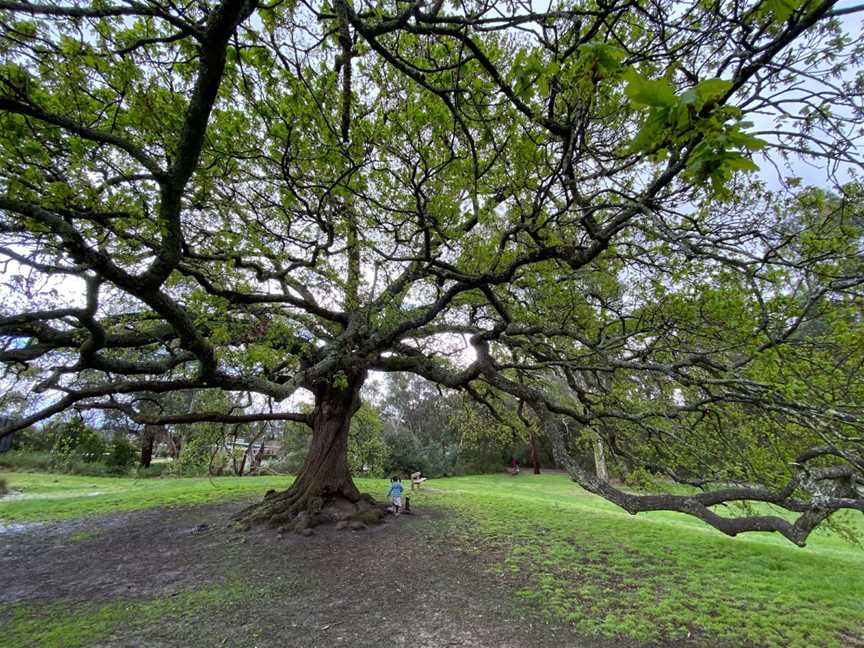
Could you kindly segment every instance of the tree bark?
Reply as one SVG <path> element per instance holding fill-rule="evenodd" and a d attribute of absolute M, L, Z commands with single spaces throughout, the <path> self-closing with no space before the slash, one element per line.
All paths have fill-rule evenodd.
<path fill-rule="evenodd" d="M 597 432 L 593 433 L 594 458 L 595 462 L 595 472 L 598 479 L 602 482 L 608 482 L 608 474 L 605 456 L 604 442 Z"/>
<path fill-rule="evenodd" d="M 291 488 L 281 492 L 269 491 L 263 501 L 241 512 L 236 519 L 243 525 L 263 524 L 300 531 L 323 523 L 356 518 L 366 523 L 378 521 L 384 512 L 370 496 L 361 494 L 354 484 L 350 473 L 347 454 L 349 429 L 352 416 L 360 408 L 360 390 L 366 377 L 365 370 L 340 373 L 333 379 L 317 384 L 314 389 L 315 405 L 312 417 L 312 440 L 304 464 Z"/>
<path fill-rule="evenodd" d="M 235 474 L 242 477 L 244 473 L 245 467 L 251 444 L 246 449 L 243 454 L 241 458 L 239 466 L 235 470 Z"/>
<path fill-rule="evenodd" d="M 531 434 L 530 438 L 531 452 L 531 457 L 533 468 L 533 473 L 536 475 L 542 474 L 541 473 L 539 458 L 539 454 L 537 446 L 536 435 Z"/>
<path fill-rule="evenodd" d="M 155 442 L 159 431 L 160 426 L 152 425 L 145 425 L 144 428 L 141 439 L 141 450 L 140 463 L 141 467 L 148 468 L 151 464 Z"/>
<path fill-rule="evenodd" d="M 265 448 L 265 443 L 263 440 L 257 452 L 253 455 L 253 459 L 252 464 L 250 468 L 250 473 L 255 473 L 259 470 L 264 456 Z"/>
<path fill-rule="evenodd" d="M 183 440 L 182 436 L 177 436 L 169 434 L 167 438 L 168 440 L 168 446 L 169 454 L 172 459 L 176 460 L 179 458 L 180 454 L 183 444 Z"/>

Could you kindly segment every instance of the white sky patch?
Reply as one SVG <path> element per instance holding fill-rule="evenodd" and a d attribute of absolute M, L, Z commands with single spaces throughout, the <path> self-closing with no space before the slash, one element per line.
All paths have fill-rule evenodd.
<path fill-rule="evenodd" d="M 86 300 L 86 286 L 83 277 L 66 274 L 45 275 L 12 259 L 3 259 L 0 274 L 0 312 L 7 314 L 21 313 L 36 308 L 83 308 Z"/>

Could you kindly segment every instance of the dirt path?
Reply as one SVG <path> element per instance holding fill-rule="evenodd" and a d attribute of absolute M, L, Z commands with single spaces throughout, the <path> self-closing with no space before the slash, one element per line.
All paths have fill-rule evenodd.
<path fill-rule="evenodd" d="M 121 630 L 99 646 L 270 646 L 311 648 L 328 646 L 377 647 L 551 648 L 588 646 L 564 626 L 549 625 L 517 605 L 512 590 L 489 574 L 481 560 L 449 546 L 441 521 L 433 512 L 403 517 L 367 531 L 324 529 L 309 538 L 260 530 L 242 534 L 226 526 L 231 514 L 243 507 L 244 502 L 227 505 L 139 511 L 0 534 L 0 607 L 24 603 L 35 606 L 58 602 L 68 607 L 157 598 L 239 581 L 261 589 L 247 600 L 207 611 L 193 625 L 164 618 L 146 630 Z"/>

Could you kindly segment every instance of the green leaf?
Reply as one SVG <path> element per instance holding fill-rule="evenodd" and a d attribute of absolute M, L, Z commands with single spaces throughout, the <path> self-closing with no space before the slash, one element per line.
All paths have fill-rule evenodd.
<path fill-rule="evenodd" d="M 748 158 L 741 156 L 736 157 L 731 157 L 725 160 L 724 166 L 731 170 L 739 170 L 749 172 L 754 172 L 759 170 L 759 166 Z"/>
<path fill-rule="evenodd" d="M 696 93 L 701 100 L 703 104 L 720 99 L 732 86 L 731 81 L 715 78 L 710 79 L 706 79 L 698 83 L 695 89 Z"/>
<path fill-rule="evenodd" d="M 781 22 L 786 20 L 791 17 L 793 13 L 800 9 L 807 4 L 808 0 L 765 0 L 760 8 L 760 14 L 763 15 L 770 12 L 775 21 Z"/>
<path fill-rule="evenodd" d="M 641 76 L 631 67 L 625 75 L 628 83 L 625 89 L 625 93 L 634 105 L 640 105 L 656 107 L 672 107 L 676 102 L 675 88 L 667 81 L 662 79 L 652 80 Z"/>

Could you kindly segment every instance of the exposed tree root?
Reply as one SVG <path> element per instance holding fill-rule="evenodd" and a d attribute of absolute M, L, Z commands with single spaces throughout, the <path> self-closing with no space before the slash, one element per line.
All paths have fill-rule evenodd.
<path fill-rule="evenodd" d="M 337 492 L 326 492 L 311 494 L 290 488 L 284 491 L 268 491 L 263 500 L 245 509 L 236 515 L 234 519 L 240 528 L 245 529 L 261 525 L 301 533 L 307 530 L 324 524 L 347 523 L 360 523 L 370 525 L 380 523 L 386 512 L 385 506 L 377 502 L 368 494 Z"/>

